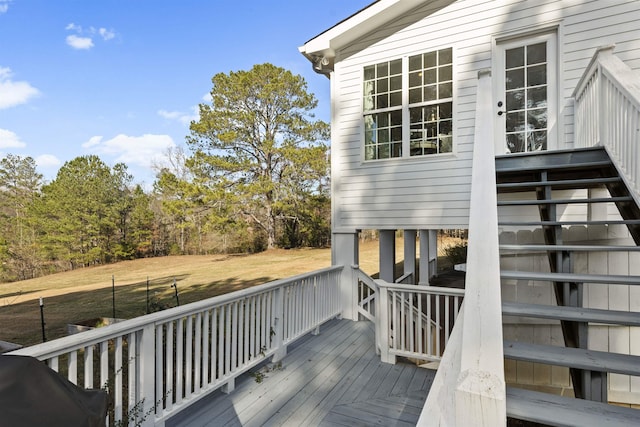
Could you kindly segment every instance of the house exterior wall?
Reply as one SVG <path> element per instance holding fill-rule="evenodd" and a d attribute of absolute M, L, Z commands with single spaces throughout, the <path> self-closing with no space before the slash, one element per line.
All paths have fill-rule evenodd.
<path fill-rule="evenodd" d="M 501 1 L 461 0 L 439 10 L 438 1 L 428 1 L 421 7 L 342 50 L 337 52 L 332 80 L 332 166 L 333 230 L 347 232 L 358 229 L 418 229 L 467 228 L 468 219 L 477 76 L 479 70 L 493 67 L 496 42 L 543 29 L 557 32 L 558 50 L 558 97 L 557 148 L 573 148 L 573 108 L 571 94 L 598 46 L 616 44 L 615 54 L 634 69 L 640 70 L 640 26 L 636 23 L 640 12 L 640 1 L 579 0 Z M 381 62 L 444 48 L 453 48 L 453 119 L 453 153 L 406 158 L 364 161 L 363 67 Z"/>

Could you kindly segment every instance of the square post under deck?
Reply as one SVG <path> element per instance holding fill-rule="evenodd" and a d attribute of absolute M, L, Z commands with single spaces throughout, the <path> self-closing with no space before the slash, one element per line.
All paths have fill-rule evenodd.
<path fill-rule="evenodd" d="M 420 273 L 419 282 L 420 285 L 429 285 L 429 280 L 436 275 L 437 271 L 437 230 L 420 230 L 419 239 L 420 248 L 419 269 Z"/>
<path fill-rule="evenodd" d="M 389 283 L 393 283 L 395 279 L 395 257 L 396 253 L 395 248 L 395 230 L 379 230 L 379 270 L 380 268 L 379 278 Z"/>
<path fill-rule="evenodd" d="M 403 274 L 412 274 L 412 283 L 415 284 L 416 282 L 416 244 L 417 230 L 404 230 L 404 259 L 403 266 L 404 264 Z"/>

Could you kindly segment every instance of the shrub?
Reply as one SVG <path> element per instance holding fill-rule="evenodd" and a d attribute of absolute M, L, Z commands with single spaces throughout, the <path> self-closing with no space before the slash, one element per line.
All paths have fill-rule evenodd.
<path fill-rule="evenodd" d="M 452 265 L 461 264 L 466 263 L 467 253 L 467 243 L 461 243 L 459 244 L 450 246 L 445 248 L 445 255 Z"/>

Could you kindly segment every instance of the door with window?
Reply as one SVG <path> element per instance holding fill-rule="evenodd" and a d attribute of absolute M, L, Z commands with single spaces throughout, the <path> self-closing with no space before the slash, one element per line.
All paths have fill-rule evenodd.
<path fill-rule="evenodd" d="M 541 35 L 498 42 L 496 56 L 497 66 L 495 107 L 496 111 L 496 154 L 540 151 L 557 148 L 557 46 L 555 33 L 546 33 Z"/>

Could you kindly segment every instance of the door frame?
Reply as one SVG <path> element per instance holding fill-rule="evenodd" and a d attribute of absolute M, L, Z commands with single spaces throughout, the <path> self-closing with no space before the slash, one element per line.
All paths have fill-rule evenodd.
<path fill-rule="evenodd" d="M 505 102 L 504 95 L 504 49 L 514 46 L 536 43 L 542 41 L 548 41 L 548 80 L 547 84 L 548 92 L 548 128 L 547 151 L 560 149 L 562 122 L 561 94 L 560 81 L 561 72 L 560 49 L 560 28 L 559 23 L 550 23 L 550 25 L 526 31 L 512 32 L 494 35 L 492 39 L 492 76 L 493 96 L 492 105 L 495 111 L 494 118 L 494 144 L 495 154 L 499 155 L 507 153 L 504 135 L 505 123 L 505 115 L 500 116 L 496 113 L 501 109 L 496 105 L 500 101 Z"/>

